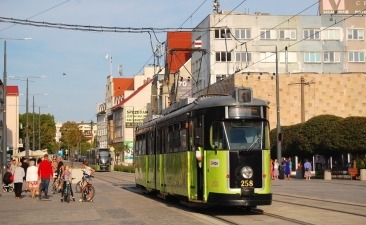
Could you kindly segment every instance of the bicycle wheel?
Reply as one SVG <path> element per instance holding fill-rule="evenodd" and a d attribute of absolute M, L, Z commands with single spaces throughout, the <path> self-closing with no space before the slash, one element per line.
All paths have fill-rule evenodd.
<path fill-rule="evenodd" d="M 82 186 L 82 182 L 81 179 L 79 182 L 78 181 L 76 185 L 75 188 L 76 193 L 81 193 Z"/>
<path fill-rule="evenodd" d="M 66 196 L 65 195 L 65 200 L 68 204 L 70 201 L 70 195 L 71 197 L 70 188 L 69 187 L 65 188 L 67 189 L 65 194 Z"/>
<path fill-rule="evenodd" d="M 57 179 L 53 182 L 52 187 L 52 193 L 54 194 L 58 192 L 59 180 Z"/>
<path fill-rule="evenodd" d="M 90 201 L 92 201 L 95 194 L 95 190 L 93 186 L 92 185 L 88 185 L 85 189 L 84 196 L 85 200 L 89 202 Z"/>

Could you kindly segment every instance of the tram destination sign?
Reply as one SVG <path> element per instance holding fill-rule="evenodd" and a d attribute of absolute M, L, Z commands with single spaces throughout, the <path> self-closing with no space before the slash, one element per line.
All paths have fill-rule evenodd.
<path fill-rule="evenodd" d="M 366 0 L 321 0 L 319 6 L 319 10 L 320 14 L 366 14 Z"/>

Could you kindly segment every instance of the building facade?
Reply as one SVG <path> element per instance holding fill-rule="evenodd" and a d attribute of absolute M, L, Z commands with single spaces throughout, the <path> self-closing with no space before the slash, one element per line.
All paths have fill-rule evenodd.
<path fill-rule="evenodd" d="M 12 151 L 13 155 L 17 155 L 19 152 L 19 144 L 21 143 L 19 137 L 19 126 L 20 128 L 19 119 L 19 91 L 18 86 L 7 86 L 6 99 L 6 109 L 7 141 L 7 151 Z M 7 156 L 10 157 L 10 155 Z"/>
<path fill-rule="evenodd" d="M 226 77 L 238 72 L 253 72 L 282 73 L 304 73 L 335 74 L 365 71 L 365 56 L 366 44 L 364 36 L 366 24 L 366 18 L 361 16 L 354 16 L 333 14 L 316 16 L 278 16 L 261 13 L 251 14 L 221 12 L 209 15 L 193 30 L 192 39 L 201 41 L 201 47 L 208 52 L 203 55 L 195 51 L 192 56 L 193 94 Z"/>

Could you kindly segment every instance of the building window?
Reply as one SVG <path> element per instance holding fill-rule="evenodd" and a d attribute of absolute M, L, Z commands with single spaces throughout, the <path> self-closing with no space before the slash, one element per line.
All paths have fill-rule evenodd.
<path fill-rule="evenodd" d="M 231 60 L 231 52 L 216 52 L 216 62 L 230 62 Z"/>
<path fill-rule="evenodd" d="M 279 31 L 279 35 L 280 35 L 279 39 L 287 39 L 296 40 L 296 30 L 294 29 L 282 29 L 280 30 Z"/>
<path fill-rule="evenodd" d="M 237 29 L 233 32 L 235 32 L 235 38 L 238 39 L 250 39 L 251 37 L 251 30 L 248 28 L 244 29 Z"/>
<path fill-rule="evenodd" d="M 303 31 L 304 39 L 315 40 L 319 40 L 320 38 L 320 33 L 319 35 L 320 30 L 318 29 L 304 29 Z"/>
<path fill-rule="evenodd" d="M 216 82 L 222 80 L 226 78 L 226 75 L 216 75 Z"/>
<path fill-rule="evenodd" d="M 324 52 L 323 57 L 323 61 L 326 63 L 339 63 L 340 61 L 340 52 Z"/>
<path fill-rule="evenodd" d="M 318 52 L 305 52 L 304 55 L 304 62 L 307 63 L 320 63 L 320 53 Z"/>
<path fill-rule="evenodd" d="M 326 29 L 321 32 L 322 34 L 323 41 L 324 40 L 340 40 L 340 30 L 338 29 Z"/>
<path fill-rule="evenodd" d="M 274 39 L 278 38 L 276 36 L 276 30 L 265 29 L 261 29 L 260 32 L 260 39 Z"/>
<path fill-rule="evenodd" d="M 352 51 L 348 53 L 348 61 L 351 62 L 365 62 L 365 57 L 364 52 L 363 52 Z"/>
<path fill-rule="evenodd" d="M 348 29 L 347 32 L 347 36 L 348 40 L 364 40 L 364 29 Z"/>
<path fill-rule="evenodd" d="M 286 63 L 286 61 L 289 63 L 296 63 L 297 61 L 297 53 L 295 52 L 287 52 L 287 61 L 286 58 L 286 53 L 284 52 L 280 52 L 279 55 L 279 62 L 282 63 Z"/>
<path fill-rule="evenodd" d="M 230 29 L 226 28 L 224 29 L 215 29 L 215 38 L 218 39 L 227 39 L 231 38 L 231 37 L 230 33 L 231 35 Z"/>
<path fill-rule="evenodd" d="M 272 52 L 261 52 L 260 55 L 260 62 L 267 63 L 275 63 L 276 61 L 276 54 Z"/>
<path fill-rule="evenodd" d="M 236 52 L 235 55 L 235 61 L 238 62 L 251 62 L 252 60 L 252 54 L 248 52 Z"/>

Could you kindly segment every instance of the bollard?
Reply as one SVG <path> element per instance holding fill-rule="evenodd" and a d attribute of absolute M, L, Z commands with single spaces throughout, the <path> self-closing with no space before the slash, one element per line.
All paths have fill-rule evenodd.
<path fill-rule="evenodd" d="M 327 170 L 325 170 L 324 173 L 324 180 L 332 180 L 332 176 L 331 171 Z"/>
<path fill-rule="evenodd" d="M 360 169 L 360 180 L 362 181 L 366 181 L 366 169 Z"/>

